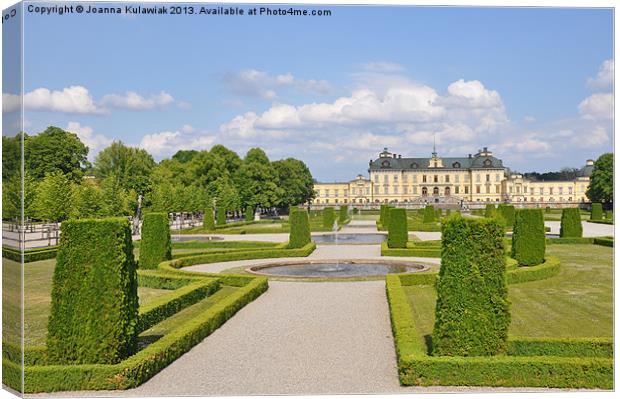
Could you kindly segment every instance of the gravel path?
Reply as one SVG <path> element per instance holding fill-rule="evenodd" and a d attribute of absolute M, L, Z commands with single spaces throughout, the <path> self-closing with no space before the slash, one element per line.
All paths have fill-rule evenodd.
<path fill-rule="evenodd" d="M 594 223 L 590 223 L 586 221 L 582 221 L 583 233 L 583 237 L 591 237 L 610 236 L 614 236 L 614 225 L 610 225 Z M 560 221 L 545 221 L 545 225 L 551 228 L 550 234 L 559 234 L 560 228 Z"/>

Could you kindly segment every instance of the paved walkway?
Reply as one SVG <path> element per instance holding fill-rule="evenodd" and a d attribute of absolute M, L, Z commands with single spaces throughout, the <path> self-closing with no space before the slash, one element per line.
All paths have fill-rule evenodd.
<path fill-rule="evenodd" d="M 583 233 L 583 237 L 591 237 L 610 236 L 614 236 L 614 225 L 601 224 L 595 223 L 591 223 L 586 221 L 582 221 Z M 545 225 L 551 228 L 550 234 L 559 234 L 560 228 L 560 221 L 545 221 Z"/>

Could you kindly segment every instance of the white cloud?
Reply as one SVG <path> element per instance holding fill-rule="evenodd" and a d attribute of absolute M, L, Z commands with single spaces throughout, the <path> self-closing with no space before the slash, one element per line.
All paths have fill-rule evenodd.
<path fill-rule="evenodd" d="M 582 101 L 578 106 L 579 112 L 583 118 L 594 120 L 613 119 L 614 98 L 612 93 L 595 93 Z"/>
<path fill-rule="evenodd" d="M 382 61 L 378 61 L 374 62 L 369 62 L 362 65 L 362 68 L 368 71 L 375 72 L 400 72 L 405 70 L 404 66 L 400 64 L 392 62 Z"/>
<path fill-rule="evenodd" d="M 112 143 L 112 139 L 100 134 L 94 134 L 93 128 L 88 126 L 83 126 L 78 122 L 74 122 L 72 121 L 68 123 L 66 130 L 70 132 L 75 133 L 80 139 L 89 149 L 89 157 L 92 161 L 98 152 Z"/>
<path fill-rule="evenodd" d="M 183 133 L 192 133 L 194 132 L 194 128 L 193 126 L 189 124 L 184 124 L 186 125 L 183 125 L 181 130 L 182 130 Z"/>
<path fill-rule="evenodd" d="M 600 126 L 596 126 L 591 130 L 586 132 L 582 135 L 575 135 L 571 138 L 570 142 L 574 145 L 582 147 L 591 148 L 597 148 L 603 146 L 609 142 L 609 137 L 607 131 L 604 127 Z"/>
<path fill-rule="evenodd" d="M 599 68 L 597 76 L 593 78 L 588 78 L 587 82 L 588 86 L 595 88 L 605 88 L 613 86 L 614 72 L 614 60 L 610 59 L 603 62 Z"/>
<path fill-rule="evenodd" d="M 3 114 L 15 111 L 20 108 L 21 104 L 20 96 L 16 94 L 8 93 L 3 93 L 2 98 L 2 108 Z"/>
<path fill-rule="evenodd" d="M 214 143 L 214 137 L 206 135 L 197 136 L 184 134 L 179 131 L 164 131 L 143 136 L 138 146 L 144 149 L 155 156 L 171 156 L 179 150 L 185 149 L 202 150 L 207 149 Z"/>
<path fill-rule="evenodd" d="M 121 108 L 139 110 L 152 109 L 158 107 L 164 107 L 174 102 L 174 98 L 169 94 L 163 91 L 156 95 L 152 95 L 147 98 L 133 91 L 128 91 L 124 95 L 110 94 L 103 97 L 101 101 L 102 105 L 113 108 Z"/>
<path fill-rule="evenodd" d="M 245 96 L 260 97 L 267 100 L 275 101 L 278 97 L 276 90 L 280 88 L 289 87 L 301 92 L 324 94 L 330 90 L 330 86 L 328 82 L 324 80 L 316 80 L 312 79 L 308 80 L 299 79 L 289 72 L 285 74 L 273 76 L 265 72 L 254 69 L 247 69 L 234 73 L 229 73 L 224 76 L 224 81 L 233 93 Z"/>

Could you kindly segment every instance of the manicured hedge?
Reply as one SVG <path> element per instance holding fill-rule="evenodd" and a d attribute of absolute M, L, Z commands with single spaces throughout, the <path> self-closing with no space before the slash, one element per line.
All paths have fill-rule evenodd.
<path fill-rule="evenodd" d="M 503 219 L 506 225 L 506 227 L 513 227 L 513 226 L 515 222 L 515 207 L 512 205 L 501 204 L 498 208 L 499 213 Z"/>
<path fill-rule="evenodd" d="M 381 256 L 391 256 L 414 257 L 424 257 L 437 258 L 441 257 L 441 246 L 430 246 L 418 245 L 422 243 L 418 243 L 406 242 L 406 248 L 389 248 L 388 243 L 384 241 L 381 245 Z"/>
<path fill-rule="evenodd" d="M 431 223 L 435 222 L 435 211 L 433 205 L 427 205 L 424 209 L 423 219 L 423 223 Z"/>
<path fill-rule="evenodd" d="M 341 224 L 348 220 L 349 219 L 348 210 L 348 205 L 341 205 L 339 209 L 339 221 Z"/>
<path fill-rule="evenodd" d="M 216 210 L 216 220 L 217 226 L 222 226 L 226 225 L 227 215 L 226 216 L 227 211 L 224 207 L 218 206 Z"/>
<path fill-rule="evenodd" d="M 25 250 L 23 258 L 24 263 L 26 263 L 55 258 L 57 255 L 57 246 L 49 246 L 51 247 L 37 248 L 29 249 Z M 18 262 L 22 262 L 21 253 L 18 249 L 4 246 L 2 248 L 2 254 L 3 258 L 9 259 Z"/>
<path fill-rule="evenodd" d="M 132 237 L 129 222 L 126 218 L 109 218 L 105 219 L 89 219 L 69 220 L 62 223 L 59 248 L 53 278 L 47 340 L 48 355 L 52 362 L 70 364 L 103 363 L 115 363 L 133 354 L 137 348 L 138 303 L 136 266 L 133 256 Z"/>
<path fill-rule="evenodd" d="M 162 261 L 171 259 L 171 241 L 168 215 L 165 213 L 146 213 L 143 218 L 140 247 L 139 267 L 145 269 L 154 269 Z"/>
<path fill-rule="evenodd" d="M 507 342 L 507 356 L 456 357 L 452 356 L 428 356 L 428 347 L 416 327 L 410 303 L 401 285 L 401 281 L 414 278 L 415 275 L 386 275 L 386 288 L 401 384 L 405 385 L 482 386 L 547 387 L 570 388 L 595 388 L 612 389 L 613 382 L 613 339 L 593 339 L 589 340 L 545 338 L 513 338 Z"/>
<path fill-rule="evenodd" d="M 159 289 L 176 290 L 200 279 L 197 277 L 189 277 L 179 276 L 178 274 L 162 273 L 157 270 L 138 270 L 138 286 L 142 287 Z"/>
<path fill-rule="evenodd" d="M 391 248 L 406 248 L 408 239 L 407 216 L 405 209 L 395 208 L 389 210 L 390 214 L 389 218 L 388 237 L 387 245 Z"/>
<path fill-rule="evenodd" d="M 506 273 L 507 281 L 508 284 L 515 284 L 546 279 L 557 275 L 560 271 L 560 262 L 558 258 L 551 256 L 547 256 L 544 262 L 541 264 L 533 266 L 521 267 L 517 267 L 516 269 L 510 270 Z"/>
<path fill-rule="evenodd" d="M 590 220 L 587 222 L 592 223 L 601 224 L 612 225 L 614 224 L 613 220 Z"/>
<path fill-rule="evenodd" d="M 577 244 L 592 244 L 595 238 L 591 237 L 563 237 L 565 238 L 559 237 L 560 238 L 556 237 L 552 238 L 546 238 L 546 245 L 564 244 L 568 244 L 572 245 Z"/>
<path fill-rule="evenodd" d="M 582 237 L 582 228 L 580 212 L 578 208 L 566 208 L 562 210 L 561 224 L 560 231 L 560 237 Z"/>
<path fill-rule="evenodd" d="M 613 211 L 611 210 L 609 210 L 605 212 L 605 219 L 609 221 L 613 221 Z"/>
<path fill-rule="evenodd" d="M 435 323 L 433 334 L 433 354 L 437 356 L 485 356 L 505 353 L 508 327 L 510 322 L 510 316 L 503 243 L 504 227 L 495 219 L 470 219 L 451 217 L 442 226 L 442 259 L 437 286 L 437 299 Z"/>
<path fill-rule="evenodd" d="M 495 216 L 496 208 L 494 204 L 486 204 L 485 208 L 485 212 L 484 215 L 486 218 L 490 218 Z"/>
<path fill-rule="evenodd" d="M 516 213 L 514 222 L 511 251 L 511 256 L 518 261 L 520 265 L 527 266 L 536 265 L 543 262 L 545 254 L 545 242 L 544 217 L 540 209 L 519 209 Z"/>
<path fill-rule="evenodd" d="M 388 212 L 389 214 L 389 205 L 385 204 L 381 204 L 380 207 L 380 212 L 379 223 L 384 226 L 388 227 L 387 221 L 389 217 Z"/>
<path fill-rule="evenodd" d="M 140 308 L 137 329 L 139 333 L 146 330 L 183 309 L 198 302 L 219 289 L 221 283 L 216 279 L 202 279 L 198 281 L 161 296 L 157 298 Z"/>
<path fill-rule="evenodd" d="M 309 220 L 308 215 L 306 210 L 297 210 L 289 215 L 290 225 L 290 231 L 288 248 L 301 248 L 307 245 L 311 242 L 311 238 Z"/>
<path fill-rule="evenodd" d="M 194 318 L 190 321 L 181 325 L 141 351 L 117 364 L 107 365 L 92 364 L 59 366 L 26 366 L 24 375 L 25 389 L 26 393 L 85 390 L 124 389 L 136 387 L 149 379 L 200 342 L 218 328 L 239 310 L 259 296 L 267 289 L 267 279 L 254 277 L 244 286 Z M 9 375 L 13 375 L 15 370 L 19 365 L 3 358 L 3 369 L 8 371 Z M 20 378 L 12 378 L 13 382 L 18 383 Z"/>
<path fill-rule="evenodd" d="M 596 245 L 598 245 L 612 247 L 614 246 L 614 238 L 612 237 L 597 237 L 593 239 L 593 243 Z"/>
<path fill-rule="evenodd" d="M 592 203 L 591 206 L 591 211 L 590 220 L 602 220 L 603 218 L 603 211 L 602 204 L 600 203 Z"/>
<path fill-rule="evenodd" d="M 203 228 L 207 230 L 214 230 L 215 228 L 214 217 L 213 212 L 213 208 L 209 206 L 205 209 L 204 214 L 203 224 Z"/>
<path fill-rule="evenodd" d="M 327 229 L 333 229 L 335 220 L 335 212 L 333 207 L 325 207 L 323 210 L 323 227 Z"/>
<path fill-rule="evenodd" d="M 248 205 L 245 210 L 245 221 L 250 222 L 254 221 L 254 210 L 252 206 L 250 205 Z"/>

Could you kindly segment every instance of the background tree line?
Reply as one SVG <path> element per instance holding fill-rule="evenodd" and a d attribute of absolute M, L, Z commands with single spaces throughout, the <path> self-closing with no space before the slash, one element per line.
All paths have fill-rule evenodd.
<path fill-rule="evenodd" d="M 87 159 L 88 149 L 75 134 L 56 127 L 50 127 L 33 137 L 23 133 L 24 159 L 24 211 L 27 218 L 46 221 L 61 221 L 71 217 L 129 216 L 135 214 L 139 195 L 144 197 L 142 205 L 146 211 L 175 212 L 202 212 L 208 204 L 231 210 L 241 210 L 247 207 L 282 208 L 307 202 L 314 197 L 313 178 L 308 168 L 302 161 L 292 158 L 272 162 L 261 148 L 251 148 L 243 159 L 235 152 L 219 144 L 207 151 L 180 150 L 170 158 L 157 163 L 147 151 L 125 145 L 117 140 L 99 153 L 92 164 Z M 19 217 L 21 198 L 21 141 L 19 136 L 3 138 L 3 220 Z"/>

